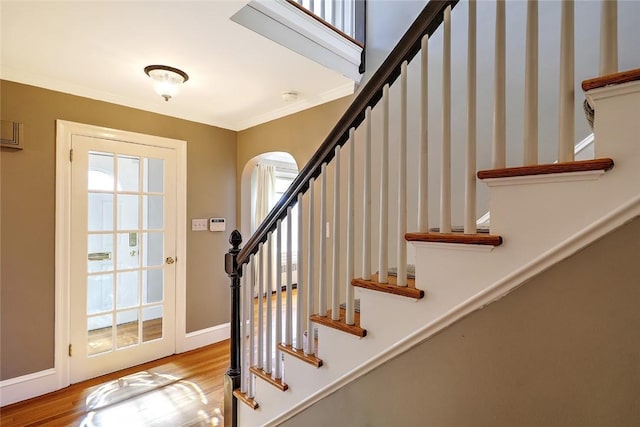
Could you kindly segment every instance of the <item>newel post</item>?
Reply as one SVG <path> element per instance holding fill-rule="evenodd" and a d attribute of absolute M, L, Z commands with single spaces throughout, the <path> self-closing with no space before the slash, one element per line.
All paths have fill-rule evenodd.
<path fill-rule="evenodd" d="M 241 373 L 240 358 L 240 281 L 242 270 L 237 262 L 237 258 L 242 240 L 242 236 L 238 230 L 234 230 L 229 238 L 229 242 L 232 246 L 225 255 L 225 270 L 229 277 L 231 282 L 231 307 L 230 330 L 230 366 L 224 377 L 224 423 L 225 427 L 237 427 L 237 400 L 233 395 L 233 391 L 240 387 L 240 377 Z"/>

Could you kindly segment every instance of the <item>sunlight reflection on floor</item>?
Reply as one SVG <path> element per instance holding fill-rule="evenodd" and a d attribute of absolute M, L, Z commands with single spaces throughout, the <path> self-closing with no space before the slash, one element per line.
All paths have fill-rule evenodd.
<path fill-rule="evenodd" d="M 222 416 L 219 408 L 211 409 L 204 393 L 197 384 L 171 375 L 144 371 L 105 383 L 95 389 L 85 400 L 87 416 L 81 422 L 80 427 L 141 426 L 217 426 L 222 424 Z"/>

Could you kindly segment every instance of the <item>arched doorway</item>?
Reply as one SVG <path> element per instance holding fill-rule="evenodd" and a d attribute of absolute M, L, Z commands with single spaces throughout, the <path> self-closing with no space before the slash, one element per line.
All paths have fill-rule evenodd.
<path fill-rule="evenodd" d="M 284 152 L 269 152 L 257 156 L 248 161 L 244 166 L 241 181 L 241 231 L 245 241 L 253 234 L 261 221 L 282 196 L 299 172 L 296 161 L 291 154 Z M 292 211 L 292 245 L 293 267 L 293 283 L 297 282 L 296 268 L 297 262 L 297 206 Z M 285 253 L 280 261 L 281 266 L 274 266 L 273 271 L 283 271 L 282 265 L 286 262 Z M 283 223 L 283 239 L 286 243 L 286 223 Z M 281 275 L 281 280 L 275 278 L 274 283 L 283 284 L 284 275 Z M 270 188 L 270 194 L 267 198 L 264 193 L 264 188 Z M 261 181 L 265 179 L 271 179 L 270 185 Z M 286 249 L 286 245 L 282 244 L 283 253 Z M 264 204 L 268 205 L 265 210 Z"/>

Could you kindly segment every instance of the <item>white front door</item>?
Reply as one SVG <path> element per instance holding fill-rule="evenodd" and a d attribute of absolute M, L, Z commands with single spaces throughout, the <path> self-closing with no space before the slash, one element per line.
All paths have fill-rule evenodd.
<path fill-rule="evenodd" d="M 71 190 L 69 336 L 70 340 L 70 383 L 76 382 L 175 353 L 176 241 L 176 151 L 168 148 L 72 134 Z"/>

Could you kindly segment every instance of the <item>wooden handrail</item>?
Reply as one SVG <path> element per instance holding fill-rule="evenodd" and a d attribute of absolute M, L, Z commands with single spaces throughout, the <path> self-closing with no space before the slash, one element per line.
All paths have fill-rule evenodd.
<path fill-rule="evenodd" d="M 334 150 L 337 145 L 343 146 L 347 141 L 349 129 L 358 126 L 364 119 L 367 106 L 374 107 L 381 98 L 383 87 L 387 84 L 391 85 L 400 74 L 400 68 L 403 61 L 410 61 L 420 50 L 422 37 L 427 33 L 430 37 L 443 21 L 443 13 L 447 6 L 455 7 L 459 0 L 431 0 L 424 8 L 393 50 L 367 83 L 362 88 L 344 114 L 309 161 L 301 171 L 285 193 L 266 217 L 238 255 L 237 262 L 239 266 L 247 263 L 251 254 L 257 253 L 259 243 L 265 241 L 269 232 L 275 229 L 277 220 L 284 219 L 287 213 L 287 207 L 292 206 L 297 202 L 297 194 L 305 192 L 308 188 L 310 179 L 319 177 L 322 163 L 327 163 L 334 157 Z"/>

